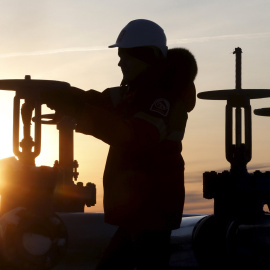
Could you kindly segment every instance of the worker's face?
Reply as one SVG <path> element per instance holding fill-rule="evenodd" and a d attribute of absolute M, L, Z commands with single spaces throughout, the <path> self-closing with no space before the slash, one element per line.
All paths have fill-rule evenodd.
<path fill-rule="evenodd" d="M 120 58 L 118 65 L 121 69 L 123 74 L 123 77 L 124 81 L 128 83 L 134 80 L 136 77 L 147 69 L 148 66 L 149 65 L 144 62 L 138 59 L 133 57 L 128 54 L 123 50 L 119 49 L 118 52 L 118 54 Z"/>

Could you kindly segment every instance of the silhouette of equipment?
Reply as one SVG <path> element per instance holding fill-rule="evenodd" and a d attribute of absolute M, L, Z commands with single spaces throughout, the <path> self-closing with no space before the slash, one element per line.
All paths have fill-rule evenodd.
<path fill-rule="evenodd" d="M 219 173 L 214 171 L 204 172 L 203 177 L 203 196 L 207 199 L 214 199 L 214 214 L 203 218 L 196 226 L 193 232 L 193 246 L 196 257 L 202 269 L 217 269 L 221 262 L 229 269 L 233 265 L 242 269 L 246 267 L 264 267 L 263 269 L 270 266 L 268 255 L 270 251 L 270 214 L 263 211 L 263 206 L 266 202 L 264 198 L 270 198 L 270 172 L 264 172 L 256 171 L 253 173 L 247 173 L 247 163 L 252 159 L 252 134 L 251 111 L 250 100 L 254 99 L 270 97 L 270 89 L 241 89 L 241 56 L 242 52 L 241 48 L 236 48 L 234 52 L 236 56 L 236 84 L 235 89 L 229 90 L 218 90 L 198 93 L 198 98 L 212 100 L 227 100 L 226 110 L 225 131 L 225 139 L 226 159 L 231 165 L 230 170 Z M 242 128 L 244 125 L 244 134 L 242 134 Z"/>
<path fill-rule="evenodd" d="M 270 108 L 262 108 L 260 109 L 256 109 L 254 110 L 254 114 L 261 116 L 270 116 Z"/>
<path fill-rule="evenodd" d="M 55 212 L 84 212 L 84 206 L 93 206 L 96 202 L 96 191 L 95 184 L 87 183 L 85 187 L 82 182 L 74 183 L 78 177 L 78 162 L 73 159 L 73 140 L 74 124 L 72 120 L 65 117 L 57 118 L 57 113 L 53 115 L 41 115 L 42 101 L 39 94 L 48 89 L 67 89 L 71 86 L 65 82 L 45 80 L 32 80 L 28 74 L 23 80 L 0 80 L 0 89 L 15 91 L 13 111 L 13 151 L 17 159 L 13 159 L 11 163 L 2 163 L 1 170 L 1 181 L 0 185 L 1 203 L 0 231 L 7 228 L 0 237 L 0 255 L 5 260 L 0 260 L 0 266 L 7 264 L 7 269 L 39 269 L 49 269 L 61 259 L 67 244 L 67 239 L 65 226 Z M 44 166 L 36 167 L 35 158 L 41 153 L 41 124 L 56 124 L 59 131 L 59 160 L 55 161 L 54 167 Z M 33 245 L 41 242 L 50 243 L 45 251 L 36 254 Z M 23 208 L 22 214 L 18 214 L 17 208 Z M 21 132 L 20 127 L 21 120 L 23 125 Z M 12 220 L 20 220 L 15 224 Z M 12 236 L 13 234 L 19 236 L 18 238 Z M 21 106 L 22 99 L 24 102 Z M 34 110 L 34 118 L 32 116 Z"/>

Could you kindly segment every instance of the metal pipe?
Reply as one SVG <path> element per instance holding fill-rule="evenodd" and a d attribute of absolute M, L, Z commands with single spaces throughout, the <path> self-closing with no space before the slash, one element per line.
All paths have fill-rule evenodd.
<path fill-rule="evenodd" d="M 225 139 L 226 157 L 227 161 L 231 163 L 233 159 L 232 142 L 232 107 L 231 105 L 227 103 L 226 108 L 225 128 Z"/>
<path fill-rule="evenodd" d="M 242 122 L 241 107 L 236 107 L 235 112 L 235 137 L 236 147 L 238 150 L 241 146 L 242 140 Z"/>
<path fill-rule="evenodd" d="M 233 52 L 236 56 L 236 86 L 236 90 L 240 90 L 242 89 L 241 86 L 241 59 L 242 49 L 238 47 L 237 49 L 236 47 L 234 52 Z"/>
<path fill-rule="evenodd" d="M 20 99 L 16 94 L 14 98 L 13 113 L 13 151 L 14 155 L 20 158 L 21 154 L 20 150 L 19 149 L 19 128 L 20 110 Z"/>

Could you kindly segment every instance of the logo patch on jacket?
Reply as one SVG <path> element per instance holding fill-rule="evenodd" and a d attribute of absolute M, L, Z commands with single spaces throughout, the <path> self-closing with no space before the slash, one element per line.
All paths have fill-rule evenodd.
<path fill-rule="evenodd" d="M 166 99 L 161 98 L 156 100 L 155 100 L 153 104 L 152 104 L 150 109 L 151 111 L 156 112 L 162 115 L 163 116 L 167 116 L 169 112 L 170 104 Z"/>

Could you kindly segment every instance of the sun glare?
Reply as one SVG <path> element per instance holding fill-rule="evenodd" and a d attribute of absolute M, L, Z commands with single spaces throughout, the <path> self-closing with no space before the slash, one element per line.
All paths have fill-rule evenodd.
<path fill-rule="evenodd" d="M 0 159 L 5 158 L 11 156 L 13 156 L 12 142 L 12 125 L 9 124 L 11 123 L 5 123 L 8 129 L 10 128 L 11 130 L 11 132 L 2 132 L 0 139 Z M 0 119 L 1 123 L 3 123 L 1 120 L 2 120 L 1 117 Z"/>

